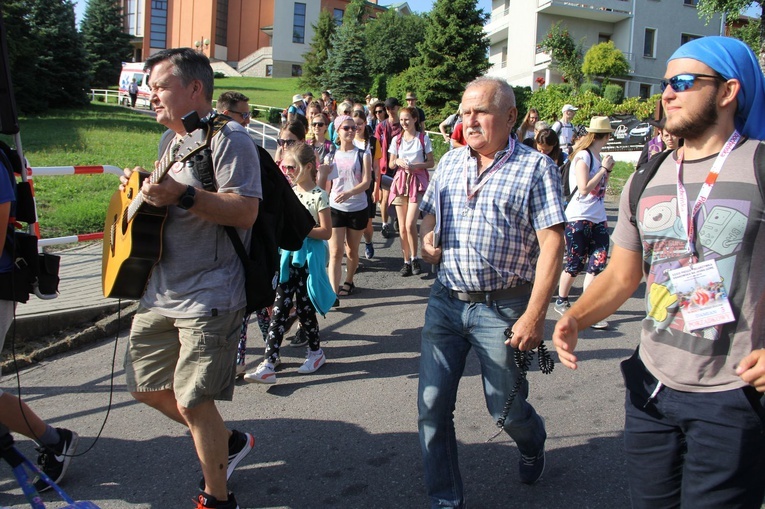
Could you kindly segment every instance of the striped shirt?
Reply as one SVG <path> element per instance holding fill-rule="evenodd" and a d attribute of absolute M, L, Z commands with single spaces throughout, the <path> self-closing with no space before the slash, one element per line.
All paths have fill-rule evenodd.
<path fill-rule="evenodd" d="M 495 154 L 494 161 L 479 178 L 476 158 L 471 155 L 469 146 L 449 151 L 441 159 L 420 207 L 424 213 L 435 215 L 436 200 L 435 193 L 439 193 L 441 225 L 440 241 L 442 256 L 438 274 L 439 281 L 448 288 L 459 291 L 493 291 L 508 288 L 534 280 L 536 263 L 541 251 L 535 232 L 565 222 L 559 171 L 553 161 L 546 156 L 516 141 L 513 155 L 493 174 L 494 167 L 507 151 L 507 147 Z M 471 201 L 467 199 L 466 176 L 473 192 L 482 182 L 486 182 Z"/>

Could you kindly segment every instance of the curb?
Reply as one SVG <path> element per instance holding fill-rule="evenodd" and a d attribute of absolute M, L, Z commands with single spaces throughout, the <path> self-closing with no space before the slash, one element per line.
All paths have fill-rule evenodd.
<path fill-rule="evenodd" d="M 17 352 L 15 361 L 11 358 L 0 361 L 0 373 L 9 374 L 17 370 L 31 365 L 48 357 L 90 344 L 116 334 L 121 330 L 128 328 L 138 307 L 137 301 L 124 305 L 120 311 L 118 305 L 99 306 L 75 312 L 58 313 L 55 320 L 44 320 L 47 324 L 64 322 L 63 315 L 68 318 L 68 322 L 64 327 L 60 327 L 53 336 L 50 331 L 47 338 L 34 335 L 35 339 L 22 339 L 29 338 L 28 332 L 35 327 L 28 327 L 28 322 L 41 319 L 38 317 L 23 317 L 16 320 L 16 327 L 22 327 L 22 332 L 16 332 L 16 349 L 22 344 L 32 351 L 20 354 Z M 97 319 L 96 323 L 81 329 L 86 323 Z M 6 341 L 6 346 L 11 344 L 11 331 Z M 106 312 L 108 316 L 103 317 Z M 9 346 L 6 351 L 10 350 Z"/>

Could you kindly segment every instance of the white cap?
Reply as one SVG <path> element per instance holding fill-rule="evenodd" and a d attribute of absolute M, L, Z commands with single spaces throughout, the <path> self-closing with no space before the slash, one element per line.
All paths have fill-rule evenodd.
<path fill-rule="evenodd" d="M 301 94 L 295 94 L 293 97 L 292 101 L 293 103 L 304 100 Z"/>
<path fill-rule="evenodd" d="M 563 106 L 562 111 L 564 113 L 568 111 L 576 111 L 579 109 L 570 104 L 567 104 Z"/>

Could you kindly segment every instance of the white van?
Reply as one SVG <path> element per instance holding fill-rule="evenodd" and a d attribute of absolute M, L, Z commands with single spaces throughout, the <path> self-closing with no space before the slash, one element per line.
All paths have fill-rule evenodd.
<path fill-rule="evenodd" d="M 136 103 L 136 107 L 144 107 L 150 110 L 150 90 L 148 84 L 148 73 L 144 72 L 144 63 L 140 62 L 122 63 L 122 69 L 119 81 L 119 104 L 130 107 L 131 103 L 128 87 L 132 80 L 135 79 L 139 89 Z"/>

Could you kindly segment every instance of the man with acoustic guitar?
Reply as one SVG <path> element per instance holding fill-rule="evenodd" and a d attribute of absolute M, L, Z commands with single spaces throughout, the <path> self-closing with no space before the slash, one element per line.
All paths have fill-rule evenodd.
<path fill-rule="evenodd" d="M 125 360 L 127 386 L 135 398 L 189 428 L 204 475 L 197 500 L 198 508 L 239 509 L 233 494 L 228 492 L 226 482 L 236 466 L 253 447 L 254 439 L 251 434 L 228 430 L 213 400 L 231 400 L 233 396 L 237 342 L 246 304 L 243 266 L 222 226 L 235 226 L 245 246 L 249 245 L 250 228 L 257 217 L 261 192 L 260 163 L 256 147 L 243 127 L 235 122 L 228 122 L 208 139 L 217 192 L 205 191 L 190 161 L 176 162 L 166 171 L 166 178 L 152 174 L 135 190 L 147 208 L 167 209 L 166 219 L 154 235 L 161 244 L 161 256 L 151 272 L 132 325 Z M 167 150 L 176 152 L 188 134 L 181 118 L 194 111 L 202 118 L 212 113 L 213 72 L 207 57 L 189 48 L 163 50 L 147 59 L 145 68 L 149 71 L 150 101 L 159 122 L 177 134 Z M 129 194 L 132 173 L 143 168 L 126 169 L 119 191 Z M 150 242 L 145 234 L 133 242 Z"/>

